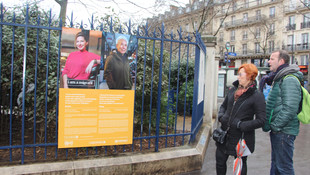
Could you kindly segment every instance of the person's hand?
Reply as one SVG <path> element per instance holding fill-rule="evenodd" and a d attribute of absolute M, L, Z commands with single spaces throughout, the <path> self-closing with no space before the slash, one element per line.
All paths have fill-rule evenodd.
<path fill-rule="evenodd" d="M 66 73 L 63 77 L 63 80 L 64 88 L 68 88 L 68 83 L 67 82 L 68 78 Z"/>
<path fill-rule="evenodd" d="M 92 60 L 87 67 L 85 71 L 86 73 L 90 73 L 93 66 L 95 62 L 95 60 Z"/>
<path fill-rule="evenodd" d="M 236 119 L 232 122 L 231 126 L 232 128 L 241 129 L 241 125 L 242 121 Z"/>

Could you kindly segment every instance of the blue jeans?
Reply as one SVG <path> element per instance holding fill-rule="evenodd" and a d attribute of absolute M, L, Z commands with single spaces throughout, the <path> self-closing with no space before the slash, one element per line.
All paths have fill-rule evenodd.
<path fill-rule="evenodd" d="M 293 161 L 294 143 L 296 136 L 292 135 L 290 135 L 280 132 L 274 133 L 276 132 L 270 132 L 270 138 L 272 150 L 271 160 L 272 158 L 271 166 L 270 175 L 294 175 Z"/>

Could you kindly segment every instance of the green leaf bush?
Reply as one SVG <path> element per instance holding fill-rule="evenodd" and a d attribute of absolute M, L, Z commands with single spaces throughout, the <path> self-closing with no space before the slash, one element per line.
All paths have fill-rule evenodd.
<path fill-rule="evenodd" d="M 52 121 L 55 128 L 56 114 L 56 104 L 57 74 L 59 39 L 59 31 L 44 29 L 28 28 L 27 33 L 24 27 L 3 25 L 2 29 L 1 74 L 1 116 L 6 116 L 6 121 L 11 113 L 20 123 L 22 116 L 22 99 L 23 77 L 25 77 L 25 94 L 24 98 L 25 120 L 33 121 L 36 116 L 36 124 L 38 125 L 39 131 L 43 131 L 44 124 L 46 119 L 47 123 L 47 128 Z M 38 5 L 34 4 L 29 7 L 29 23 L 33 25 L 38 25 L 38 21 L 40 21 L 40 26 L 49 26 L 47 13 L 39 9 Z M 4 16 L 4 19 L 12 23 L 13 15 L 15 15 L 15 23 L 20 24 L 25 24 L 25 20 L 26 8 L 16 10 L 7 10 Z M 54 21 L 50 21 L 52 25 L 57 23 Z M 34 88 L 35 83 L 37 83 L 36 92 Z M 10 103 L 13 107 L 10 113 Z M 27 43 L 25 43 L 25 38 L 27 38 Z M 46 82 L 48 86 L 46 90 Z M 32 128 L 34 125 L 28 127 Z M 36 53 L 39 55 L 36 57 Z"/>

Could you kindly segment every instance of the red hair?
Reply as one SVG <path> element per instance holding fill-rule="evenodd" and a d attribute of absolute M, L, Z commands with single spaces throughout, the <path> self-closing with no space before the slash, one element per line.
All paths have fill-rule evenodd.
<path fill-rule="evenodd" d="M 244 68 L 244 69 L 246 73 L 248 78 L 253 81 L 253 79 L 254 81 L 258 73 L 258 71 L 257 67 L 253 64 L 242 64 L 238 69 L 238 74 L 240 70 L 240 69 Z"/>

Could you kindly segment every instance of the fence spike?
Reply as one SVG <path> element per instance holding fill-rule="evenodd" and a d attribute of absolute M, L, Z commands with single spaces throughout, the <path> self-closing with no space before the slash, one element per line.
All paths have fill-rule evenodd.
<path fill-rule="evenodd" d="M 37 25 L 40 25 L 40 15 L 38 15 L 37 20 Z"/>
<path fill-rule="evenodd" d="M 182 32 L 182 28 L 181 26 L 179 31 L 178 29 L 177 31 L 179 35 L 179 39 L 182 40 L 183 40 L 182 34 L 183 30 Z"/>
<path fill-rule="evenodd" d="M 83 29 L 83 20 L 81 20 L 80 29 Z"/>
<path fill-rule="evenodd" d="M 3 11 L 3 3 L 1 1 L 1 21 L 3 21 L 4 12 Z"/>
<path fill-rule="evenodd" d="M 111 16 L 110 18 L 111 21 L 110 26 L 110 31 L 112 34 L 113 30 L 113 21 Z"/>
<path fill-rule="evenodd" d="M 120 23 L 119 27 L 120 25 L 119 29 L 119 33 L 122 33 L 122 27 Z"/>
<path fill-rule="evenodd" d="M 94 30 L 94 20 L 93 19 L 94 17 L 92 13 L 91 20 L 88 19 L 91 27 L 91 30 Z"/>
<path fill-rule="evenodd" d="M 100 27 L 100 31 L 103 31 L 103 24 L 101 22 Z"/>
<path fill-rule="evenodd" d="M 129 19 L 128 34 L 131 35 L 131 19 Z"/>
<path fill-rule="evenodd" d="M 73 10 L 71 13 L 71 21 L 69 18 L 70 24 L 71 29 L 73 26 Z"/>

